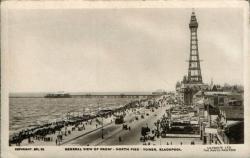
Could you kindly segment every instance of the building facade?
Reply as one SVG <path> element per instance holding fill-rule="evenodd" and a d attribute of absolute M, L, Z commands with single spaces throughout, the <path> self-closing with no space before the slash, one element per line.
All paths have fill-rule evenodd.
<path fill-rule="evenodd" d="M 196 108 L 199 117 L 200 131 L 200 137 L 203 141 L 204 144 L 237 144 L 244 143 L 244 111 L 243 98 L 243 94 L 239 93 L 228 92 L 218 91 L 200 91 L 194 95 L 194 104 Z"/>

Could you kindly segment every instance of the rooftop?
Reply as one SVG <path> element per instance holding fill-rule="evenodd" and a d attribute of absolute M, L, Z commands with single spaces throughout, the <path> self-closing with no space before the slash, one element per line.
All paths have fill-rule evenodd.
<path fill-rule="evenodd" d="M 220 111 L 224 113 L 225 113 L 227 121 L 228 120 L 240 120 L 244 119 L 244 107 L 242 106 L 224 106 L 226 107 L 221 106 L 220 108 L 219 106 Z"/>
<path fill-rule="evenodd" d="M 204 95 L 207 96 L 222 95 L 229 96 L 236 95 L 234 96 L 239 96 L 242 94 L 234 92 L 222 91 L 206 91 L 205 90 Z M 195 96 L 201 96 L 203 92 L 201 91 L 200 91 L 196 93 Z"/>

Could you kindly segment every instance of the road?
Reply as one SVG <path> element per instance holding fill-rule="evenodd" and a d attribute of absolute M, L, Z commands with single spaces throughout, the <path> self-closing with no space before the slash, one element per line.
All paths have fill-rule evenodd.
<path fill-rule="evenodd" d="M 142 112 L 149 113 L 149 116 L 144 115 L 144 119 L 142 119 L 139 114 L 139 120 L 135 120 L 135 118 L 136 114 L 130 110 L 127 114 L 125 118 L 125 125 L 126 123 L 129 127 L 130 125 L 131 130 L 124 130 L 122 129 L 122 125 L 117 125 L 113 123 L 105 127 L 103 131 L 104 135 L 104 139 L 101 138 L 102 132 L 102 130 L 98 130 L 82 137 L 69 143 L 70 145 L 89 145 L 93 146 L 100 145 L 139 145 L 143 143 L 141 141 L 140 143 L 141 131 L 141 127 L 146 126 L 147 126 L 152 129 L 155 128 L 154 124 L 157 120 L 161 118 L 167 108 L 168 107 L 161 107 L 159 108 L 153 112 L 147 109 L 142 108 L 138 111 Z M 120 143 L 119 141 L 119 137 L 121 137 L 122 141 Z"/>

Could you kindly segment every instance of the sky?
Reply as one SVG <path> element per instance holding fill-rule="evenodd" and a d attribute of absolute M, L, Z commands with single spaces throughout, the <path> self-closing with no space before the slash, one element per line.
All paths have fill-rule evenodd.
<path fill-rule="evenodd" d="M 154 91 L 158 89 L 174 90 L 176 82 L 182 80 L 183 76 L 187 74 L 188 68 L 190 33 L 188 25 L 190 20 L 192 9 L 149 8 L 145 9 L 140 9 L 46 9 L 40 10 L 18 9 L 20 10 L 12 9 L 8 11 L 8 17 L 7 21 L 8 33 L 10 82 L 10 92 L 51 92 L 56 91 L 79 92 L 89 92 Z M 195 11 L 199 25 L 198 31 L 199 53 L 201 59 L 203 60 L 201 64 L 201 70 L 204 82 L 209 84 L 212 78 L 214 83 L 222 84 L 226 83 L 233 84 L 243 84 L 243 14 L 240 9 L 215 8 L 213 9 L 196 9 Z"/>

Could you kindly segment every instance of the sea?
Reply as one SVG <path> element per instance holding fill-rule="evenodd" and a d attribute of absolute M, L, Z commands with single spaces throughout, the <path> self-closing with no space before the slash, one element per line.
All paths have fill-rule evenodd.
<path fill-rule="evenodd" d="M 124 105 L 132 101 L 132 98 L 82 98 L 78 97 L 68 98 L 55 98 L 33 97 L 10 97 L 9 102 L 9 118 L 10 116 L 9 126 L 10 134 L 15 133 L 21 130 L 38 126 L 43 124 L 48 123 L 65 118 L 68 113 L 75 116 L 96 111 L 99 109 L 112 108 Z"/>

